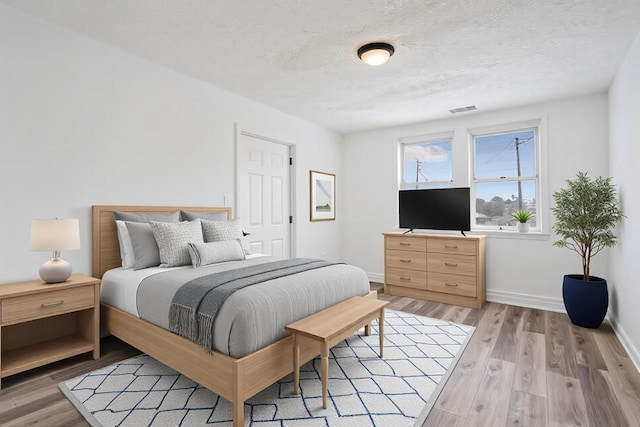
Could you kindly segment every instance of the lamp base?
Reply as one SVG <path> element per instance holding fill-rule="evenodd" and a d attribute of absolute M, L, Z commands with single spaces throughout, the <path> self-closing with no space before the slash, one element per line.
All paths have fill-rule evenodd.
<path fill-rule="evenodd" d="M 58 283 L 66 281 L 70 276 L 72 272 L 71 264 L 60 258 L 56 257 L 46 262 L 40 267 L 39 272 L 40 277 L 47 283 Z"/>

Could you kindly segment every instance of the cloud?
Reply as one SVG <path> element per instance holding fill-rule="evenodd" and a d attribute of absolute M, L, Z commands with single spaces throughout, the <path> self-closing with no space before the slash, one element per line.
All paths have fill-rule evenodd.
<path fill-rule="evenodd" d="M 426 145 L 414 144 L 405 146 L 405 159 L 414 159 L 423 162 L 434 163 L 445 162 L 449 160 L 449 157 L 447 151 L 440 147 L 432 144 Z"/>

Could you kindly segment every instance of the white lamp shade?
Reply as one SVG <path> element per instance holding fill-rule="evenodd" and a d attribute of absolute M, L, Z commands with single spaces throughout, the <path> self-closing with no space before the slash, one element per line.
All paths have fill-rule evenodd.
<path fill-rule="evenodd" d="M 30 249 L 33 251 L 52 251 L 73 250 L 80 249 L 79 223 L 78 219 L 36 219 L 32 221 L 31 230 Z"/>

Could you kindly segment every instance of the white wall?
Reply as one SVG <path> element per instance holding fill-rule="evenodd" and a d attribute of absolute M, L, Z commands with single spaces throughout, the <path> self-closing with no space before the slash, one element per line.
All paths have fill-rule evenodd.
<path fill-rule="evenodd" d="M 638 167 L 640 159 L 640 138 L 637 127 L 640 114 L 640 33 L 631 48 L 609 91 L 610 149 L 610 167 L 615 183 L 618 187 L 622 209 L 627 218 L 622 223 L 617 230 L 618 246 L 611 250 L 610 257 L 610 314 L 619 337 L 634 360 L 636 365 L 640 370 L 640 311 L 638 307 L 640 300 L 640 285 L 638 281 L 640 274 L 640 264 L 637 259 L 640 254 L 640 226 L 637 221 L 640 216 L 640 191 L 638 187 Z"/>
<path fill-rule="evenodd" d="M 340 211 L 336 222 L 309 223 L 308 170 L 314 169 L 341 174 L 341 139 L 339 135 L 302 120 L 151 63 L 114 48 L 32 17 L 0 4 L 0 182 L 0 225 L 0 283 L 37 278 L 37 269 L 51 254 L 29 252 L 30 221 L 35 218 L 80 218 L 82 250 L 62 254 L 78 272 L 91 273 L 90 205 L 102 204 L 180 205 L 221 206 L 225 195 L 234 197 L 234 165 L 235 123 L 244 130 L 296 144 L 297 247 L 299 256 L 319 257 L 325 252 L 328 259 L 340 259 Z"/>
<path fill-rule="evenodd" d="M 541 137 L 546 148 L 546 162 L 542 165 L 549 191 L 547 200 L 542 200 L 548 211 L 551 193 L 559 189 L 580 170 L 588 171 L 592 176 L 608 175 L 608 122 L 606 93 L 585 96 L 495 112 L 463 115 L 450 119 L 360 133 L 345 136 L 343 151 L 344 179 L 343 191 L 349 195 L 343 206 L 343 253 L 346 261 L 364 268 L 372 279 L 382 280 L 384 267 L 382 233 L 397 228 L 398 152 L 398 138 L 454 131 L 454 155 L 468 156 L 468 128 L 497 125 L 535 119 L 542 119 Z M 564 274 L 581 272 L 580 257 L 572 251 L 553 247 L 554 235 L 522 235 L 505 233 L 490 235 L 487 242 L 487 280 L 488 296 L 491 300 L 563 311 L 561 296 L 562 278 Z M 608 276 L 607 255 L 602 255 L 593 260 L 592 271 L 597 275 Z M 469 170 L 455 170 L 454 185 L 468 185 Z M 547 220 L 547 233 L 550 218 L 543 213 L 542 218 Z"/>

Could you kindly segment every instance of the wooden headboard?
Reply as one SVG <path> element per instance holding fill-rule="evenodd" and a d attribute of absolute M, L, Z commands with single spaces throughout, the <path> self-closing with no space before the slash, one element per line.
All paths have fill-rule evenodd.
<path fill-rule="evenodd" d="M 164 206 L 127 206 L 105 205 L 93 205 L 92 210 L 92 276 L 100 279 L 107 270 L 121 266 L 121 262 L 120 251 L 115 221 L 112 212 L 115 210 L 133 213 L 161 213 L 172 212 L 178 210 L 184 210 L 196 212 L 227 212 L 227 218 L 232 219 L 232 211 L 230 207 L 206 207 Z"/>

